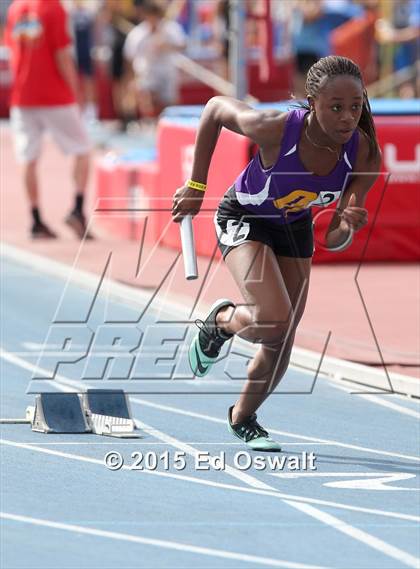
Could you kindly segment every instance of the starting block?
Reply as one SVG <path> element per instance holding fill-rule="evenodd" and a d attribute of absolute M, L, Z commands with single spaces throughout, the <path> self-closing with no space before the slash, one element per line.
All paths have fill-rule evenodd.
<path fill-rule="evenodd" d="M 122 438 L 137 438 L 135 421 L 133 420 L 128 396 L 123 390 L 108 390 L 92 389 L 83 394 L 69 393 L 43 393 L 36 396 L 35 406 L 29 406 L 26 411 L 26 418 L 21 420 L 3 420 L 2 423 L 30 423 L 33 431 L 45 433 L 91 433 Z"/>
<path fill-rule="evenodd" d="M 93 414 L 105 415 L 114 417 L 118 417 L 126 419 L 131 419 L 132 415 L 128 395 L 122 390 L 87 389 L 87 392 L 82 395 L 84 402 L 84 406 L 86 410 Z"/>
<path fill-rule="evenodd" d="M 136 428 L 133 420 L 117 417 L 91 413 L 90 417 L 93 433 L 100 435 L 111 436 L 122 438 L 136 438 L 139 436 L 134 432 Z"/>
<path fill-rule="evenodd" d="M 113 436 L 123 438 L 132 438 L 137 436 L 134 432 L 136 428 L 132 415 L 128 395 L 122 390 L 111 390 L 91 389 L 81 396 L 86 415 L 89 419 L 93 433 L 100 435 Z"/>
<path fill-rule="evenodd" d="M 36 396 L 35 408 L 28 407 L 26 411 L 26 416 L 31 419 L 33 431 L 48 433 L 84 433 L 93 432 L 83 411 L 79 395 L 74 393 L 44 393 Z"/>

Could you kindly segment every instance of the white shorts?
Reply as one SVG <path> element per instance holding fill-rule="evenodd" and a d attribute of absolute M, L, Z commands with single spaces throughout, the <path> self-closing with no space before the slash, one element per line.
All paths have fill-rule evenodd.
<path fill-rule="evenodd" d="M 19 162 L 26 163 L 35 160 L 40 156 L 43 135 L 47 130 L 63 152 L 67 154 L 78 155 L 86 154 L 90 149 L 90 142 L 77 104 L 52 107 L 12 107 L 10 115 L 11 126 L 14 137 L 16 155 Z"/>
<path fill-rule="evenodd" d="M 178 83 L 170 77 L 159 76 L 155 75 L 145 75 L 137 79 L 137 83 L 138 89 L 152 92 L 153 94 L 162 105 L 172 105 L 176 104 L 178 100 L 179 90 Z"/>

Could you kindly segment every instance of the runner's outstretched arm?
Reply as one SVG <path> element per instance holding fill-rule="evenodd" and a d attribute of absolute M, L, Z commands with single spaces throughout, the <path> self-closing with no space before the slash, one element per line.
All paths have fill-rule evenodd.
<path fill-rule="evenodd" d="M 192 180 L 201 184 L 206 184 L 212 156 L 216 146 L 220 132 L 223 127 L 249 138 L 255 143 L 259 145 L 262 153 L 271 147 L 278 145 L 282 135 L 286 114 L 275 110 L 258 111 L 239 100 L 224 96 L 216 96 L 209 100 L 204 109 L 199 125 L 196 139 L 192 175 Z M 205 192 L 184 185 L 174 193 L 173 222 L 180 222 L 185 215 L 196 215 L 201 207 Z"/>

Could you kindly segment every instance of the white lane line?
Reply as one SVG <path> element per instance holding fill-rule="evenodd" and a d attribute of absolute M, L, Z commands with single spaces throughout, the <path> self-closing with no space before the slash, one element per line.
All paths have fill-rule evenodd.
<path fill-rule="evenodd" d="M 397 404 L 389 400 L 392 395 L 390 394 L 383 394 L 382 396 L 378 395 L 358 393 L 353 390 L 355 389 L 350 389 L 347 387 L 339 385 L 335 382 L 330 380 L 329 382 L 331 386 L 338 390 L 343 391 L 350 394 L 368 401 L 377 405 L 379 405 L 400 413 L 414 418 L 418 420 L 420 419 L 420 413 L 414 409 L 408 408 Z"/>
<path fill-rule="evenodd" d="M 44 256 L 31 253 L 3 242 L 1 246 L 0 255 L 13 262 L 22 264 L 43 274 L 52 275 L 65 281 L 65 289 L 72 285 L 95 291 L 98 289 L 99 275 L 77 268 L 78 257 L 82 254 L 80 249 L 72 266 L 56 261 L 51 260 Z M 373 385 L 377 385 L 381 388 L 385 379 L 378 371 L 369 367 L 325 355 L 323 362 L 323 369 L 319 371 L 321 376 L 336 374 L 344 375 L 347 381 L 353 381 L 362 374 L 365 378 L 368 388 L 370 387 L 369 382 Z M 117 282 L 111 278 L 106 278 L 100 291 L 100 296 L 131 308 L 142 308 L 151 300 L 151 294 L 139 288 L 122 284 Z M 292 351 L 292 365 L 302 373 L 313 375 L 314 371 L 319 363 L 320 354 L 312 351 L 294 347 Z M 180 319 L 185 320 L 185 306 L 189 305 L 191 299 L 184 295 L 170 293 L 170 307 L 163 310 L 162 303 L 158 305 L 163 316 L 164 312 L 171 319 L 174 313 Z M 394 386 L 404 392 L 419 395 L 418 380 L 410 376 L 392 373 L 390 375 Z M 241 340 L 240 345 L 253 356 L 252 347 L 246 342 Z M 211 305 L 201 305 L 202 312 L 206 313 Z M 152 251 L 145 262 L 149 261 Z M 361 382 L 356 382 L 359 386 Z"/>
<path fill-rule="evenodd" d="M 282 431 L 270 428 L 269 429 L 270 432 L 284 436 L 295 438 L 317 444 L 322 444 L 357 450 L 364 452 L 405 459 L 415 461 L 420 461 L 420 457 L 418 456 L 409 455 L 365 447 L 339 442 L 334 440 L 317 438 L 308 436 L 300 435 L 286 431 Z M 147 400 L 136 397 L 130 397 L 130 401 L 133 403 L 146 406 L 160 410 L 200 419 L 217 423 L 224 424 L 225 420 L 210 416 L 205 414 L 188 411 L 175 407 L 151 402 Z"/>
<path fill-rule="evenodd" d="M 374 395 L 363 394 L 358 396 L 366 400 L 387 408 L 398 412 L 414 418 L 418 420 L 420 419 L 420 413 L 414 409 L 407 408 L 403 406 L 397 404 L 389 400 L 389 396 L 385 395 L 382 397 Z"/>
<path fill-rule="evenodd" d="M 270 558 L 233 552 L 220 549 L 216 549 L 191 545 L 175 541 L 148 538 L 136 535 L 98 529 L 79 525 L 57 522 L 50 520 L 43 519 L 13 514 L 5 512 L 0 512 L 0 517 L 6 520 L 66 531 L 71 533 L 84 534 L 109 539 L 123 541 L 155 547 L 220 558 L 286 569 L 322 569 L 321 567 L 307 564 L 291 562 Z"/>
<path fill-rule="evenodd" d="M 416 477 L 416 475 L 407 473 L 397 473 L 393 474 L 389 474 L 378 478 L 362 479 L 357 479 L 324 483 L 324 486 L 328 487 L 346 489 L 356 489 L 372 491 L 389 491 L 412 492 L 419 492 L 420 488 L 394 486 L 388 484 L 403 480 L 408 480 Z"/>
<path fill-rule="evenodd" d="M 274 429 L 269 429 L 271 433 L 306 441 L 313 443 L 322 443 L 343 448 L 347 448 L 371 454 L 375 454 L 414 461 L 420 462 L 420 457 L 376 449 L 369 447 L 344 443 L 329 439 L 324 439 L 295 434 L 288 431 L 282 431 Z M 226 420 L 213 417 L 208 415 L 185 410 L 178 408 L 172 406 L 154 403 L 147 400 L 136 397 L 130 397 L 130 402 L 164 411 L 169 411 L 177 414 L 200 419 L 217 423 L 224 424 Z M 36 366 L 4 350 L 0 349 L 0 357 L 13 364 L 29 371 L 33 373 L 37 371 L 46 372 L 46 370 L 41 370 Z M 61 376 L 57 375 L 56 379 L 51 382 L 54 386 L 60 382 L 64 384 L 73 381 Z M 87 384 L 81 382 L 85 389 Z"/>
<path fill-rule="evenodd" d="M 24 444 L 42 446 L 88 446 L 95 446 L 99 445 L 112 446 L 151 446 L 167 445 L 167 443 L 162 441 L 145 441 L 140 438 L 133 441 L 127 440 L 126 442 L 116 439 L 115 441 L 111 440 L 108 442 L 82 441 L 66 441 L 52 442 L 30 441 L 18 441 Z M 185 444 L 194 445 L 210 445 L 219 447 L 220 446 L 239 446 L 243 447 L 243 442 L 218 442 L 196 441 L 185 441 Z M 282 446 L 303 446 L 307 447 L 307 443 L 296 443 L 282 442 Z M 325 443 L 318 443 L 319 445 L 323 445 Z M 2 427 L 0 424 L 0 431 Z"/>
<path fill-rule="evenodd" d="M 390 391 L 389 387 L 384 387 L 362 384 L 338 375 L 333 375 L 330 374 L 323 376 L 330 384 L 333 384 L 347 390 L 348 394 L 363 395 L 374 395 L 383 396 L 387 398 L 391 397 L 393 400 L 397 400 L 403 403 L 414 403 L 418 404 L 419 402 L 418 398 L 420 394 L 406 394 L 396 391 L 394 392 Z M 407 378 L 412 376 L 404 376 Z M 413 376 L 412 379 L 416 379 Z"/>
<path fill-rule="evenodd" d="M 337 502 L 305 497 L 273 491 L 266 490 L 235 485 L 207 480 L 191 476 L 164 471 L 154 471 L 146 469 L 140 472 L 147 475 L 158 476 L 179 480 L 184 482 L 249 494 L 254 494 L 282 500 L 289 499 L 306 503 L 321 505 L 345 510 L 352 511 L 412 522 L 420 523 L 420 516 L 356 506 L 349 505 Z M 5 439 L 0 439 L 0 443 L 12 447 L 24 449 L 62 458 L 99 465 L 105 467 L 103 460 L 83 455 L 64 452 L 36 446 L 33 444 L 27 444 Z M 123 465 L 122 470 L 132 471 L 129 465 Z"/>
<path fill-rule="evenodd" d="M 152 433 L 154 437 L 192 456 L 197 457 L 203 452 L 145 423 L 136 419 L 136 422 L 141 429 L 146 430 Z M 254 488 L 258 488 L 262 489 L 275 491 L 275 488 L 270 486 L 257 478 L 240 470 L 226 464 L 222 472 L 227 474 Z M 72 380 L 57 374 L 55 381 L 49 381 L 50 385 L 52 382 L 58 390 L 67 391 L 71 387 L 85 390 L 92 386 L 85 382 Z M 27 362 L 2 350 L 0 350 L 0 356 L 7 360 L 27 369 L 32 371 L 32 373 L 40 373 L 44 375 L 48 373 L 45 369 Z M 212 466 L 212 461 L 215 457 L 209 454 L 209 465 Z"/>
<path fill-rule="evenodd" d="M 258 488 L 262 489 L 275 491 L 275 488 L 254 477 L 226 464 L 225 465 L 222 471 L 254 488 Z M 197 449 L 157 429 L 153 428 L 153 435 L 162 441 L 194 457 L 198 457 L 200 453 L 204 452 Z M 136 423 L 141 429 L 150 428 L 149 426 L 136 418 Z M 209 455 L 211 464 L 212 455 Z"/>
<path fill-rule="evenodd" d="M 294 502 L 286 499 L 285 502 L 294 508 L 328 525 L 350 537 L 359 541 L 387 556 L 392 558 L 412 568 L 419 569 L 419 559 L 404 551 L 380 539 L 345 522 L 310 505 Z"/>
<path fill-rule="evenodd" d="M 361 477 L 370 477 L 385 476 L 391 478 L 395 475 L 388 472 L 359 472 L 355 471 L 353 472 L 300 472 L 278 473 L 274 473 L 271 475 L 286 478 L 309 477 L 354 477 L 352 478 Z M 416 476 L 415 474 L 403 473 L 396 473 L 395 476 L 405 475 L 407 478 L 412 478 Z"/>
<path fill-rule="evenodd" d="M 287 479 L 302 477 L 335 478 L 350 478 L 350 480 L 330 482 L 323 483 L 323 486 L 336 488 L 355 489 L 386 491 L 400 491 L 419 492 L 420 488 L 412 488 L 393 486 L 387 485 L 394 482 L 416 478 L 416 474 L 400 472 L 395 473 L 383 472 L 314 472 L 299 472 L 295 473 L 270 473 L 270 475 L 280 478 Z"/>

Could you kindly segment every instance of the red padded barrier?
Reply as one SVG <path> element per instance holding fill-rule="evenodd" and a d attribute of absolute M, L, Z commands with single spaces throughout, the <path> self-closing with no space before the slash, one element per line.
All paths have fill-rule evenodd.
<path fill-rule="evenodd" d="M 384 155 L 383 173 L 370 191 L 366 203 L 369 213 L 369 225 L 355 236 L 352 246 L 341 253 L 332 253 L 317 247 L 313 262 L 332 262 L 359 261 L 362 257 L 368 261 L 414 261 L 420 258 L 420 227 L 419 223 L 420 199 L 420 125 L 418 117 L 410 116 L 388 117 L 375 117 L 378 138 Z M 160 124 L 159 149 L 162 186 L 160 196 L 171 196 L 173 192 L 189 174 L 196 128 L 168 121 Z M 214 206 L 248 161 L 250 148 L 246 138 L 227 131 L 223 131 L 212 161 L 209 179 L 209 186 L 202 209 Z M 200 213 L 200 225 L 196 219 L 194 226 L 197 254 L 208 255 L 213 251 L 215 242 L 211 213 L 207 220 Z M 163 243 L 170 246 L 180 246 L 177 228 L 171 227 L 169 211 L 160 222 L 160 228 L 168 227 Z M 321 217 L 317 227 L 325 230 L 327 225 L 326 217 Z M 170 209 L 172 199 L 167 199 L 166 206 Z M 387 185 L 386 172 L 391 174 Z M 320 210 L 313 208 L 314 216 Z"/>
<path fill-rule="evenodd" d="M 174 123 L 169 121 L 162 121 L 159 128 L 158 147 L 160 175 L 158 195 L 162 198 L 162 206 L 167 210 L 160 215 L 159 229 L 162 233 L 162 244 L 169 246 L 180 246 L 179 228 L 171 222 L 172 195 L 176 190 L 191 174 L 196 127 Z M 202 207 L 202 212 L 194 223 L 194 233 L 197 255 L 211 255 L 215 247 L 215 231 L 213 221 L 214 213 L 222 195 L 234 181 L 236 177 L 248 160 L 249 143 L 246 138 L 229 131 L 223 130 L 213 157 L 208 182 L 208 187 Z"/>
<path fill-rule="evenodd" d="M 95 207 L 96 221 L 108 232 L 116 237 L 139 240 L 144 236 L 146 242 L 155 242 L 158 236 L 157 223 L 158 214 L 153 211 L 153 200 L 156 190 L 159 170 L 157 163 L 121 163 L 109 156 L 105 156 L 97 161 L 95 165 L 95 177 L 97 202 Z M 144 231 L 146 217 L 147 219 L 147 227 Z"/>
<path fill-rule="evenodd" d="M 333 262 L 358 261 L 362 258 L 367 261 L 415 261 L 420 259 L 420 118 L 412 116 L 392 117 L 374 117 L 378 135 L 384 158 L 383 172 L 369 193 L 366 204 L 369 211 L 369 225 L 355 236 L 352 246 L 341 253 L 331 253 L 317 246 L 313 262 Z M 158 139 L 158 164 L 134 165 L 138 178 L 134 185 L 142 188 L 140 195 L 153 199 L 151 208 L 162 210 L 151 215 L 147 238 L 152 237 L 166 246 L 180 248 L 179 228 L 171 220 L 172 197 L 177 188 L 190 176 L 193 156 L 197 122 L 176 123 L 168 120 L 162 120 L 159 126 Z M 212 255 L 216 242 L 213 219 L 215 209 L 222 196 L 249 160 L 250 146 L 248 139 L 223 129 L 213 158 L 209 174 L 208 187 L 201 212 L 194 222 L 194 229 L 197 253 L 201 255 Z M 129 204 L 132 181 L 125 165 L 112 168 L 97 167 L 97 180 L 98 196 L 122 197 Z M 133 223 L 109 219 L 106 224 L 121 236 L 139 238 L 139 229 L 133 229 Z M 326 215 L 316 222 L 317 233 L 327 228 Z M 314 208 L 314 216 L 321 210 Z M 390 175 L 386 185 L 387 171 Z"/>
<path fill-rule="evenodd" d="M 139 165 L 137 172 L 137 195 L 134 202 L 134 207 L 138 206 L 143 210 L 148 209 L 148 212 L 138 212 L 137 216 L 139 219 L 135 225 L 134 238 L 138 239 L 142 238 L 144 224 L 143 219 L 147 218 L 147 225 L 144 232 L 144 238 L 146 243 L 151 244 L 155 243 L 159 237 L 158 228 L 158 222 L 159 212 L 156 211 L 156 201 L 155 199 L 157 191 L 159 178 L 159 170 L 157 162 L 150 162 Z"/>
<path fill-rule="evenodd" d="M 129 202 L 130 188 L 133 183 L 133 170 L 126 165 L 113 161 L 111 155 L 106 155 L 95 162 L 95 179 L 97 203 L 95 209 L 96 212 L 101 212 L 97 216 L 97 220 L 103 228 L 116 237 L 127 238 L 131 238 L 131 224 L 127 214 L 123 215 L 115 210 L 127 210 L 129 206 Z"/>
<path fill-rule="evenodd" d="M 316 247 L 314 262 L 327 262 L 359 261 L 362 256 L 364 261 L 420 261 L 420 119 L 416 117 L 374 117 L 379 141 L 383 154 L 383 172 L 369 192 L 366 203 L 369 214 L 368 226 L 356 234 L 352 246 L 340 253 L 331 253 Z M 321 218 L 316 223 L 318 229 L 327 229 L 326 216 Z M 313 208 L 314 215 L 320 210 Z"/>

